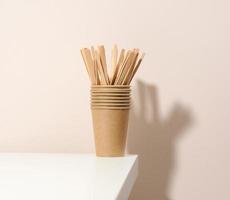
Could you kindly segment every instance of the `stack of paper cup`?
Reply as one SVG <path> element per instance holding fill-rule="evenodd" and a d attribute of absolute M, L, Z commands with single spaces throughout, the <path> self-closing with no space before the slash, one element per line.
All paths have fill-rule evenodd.
<path fill-rule="evenodd" d="M 91 87 L 91 105 L 93 121 L 94 134 L 95 138 L 96 154 L 98 156 L 123 156 L 125 151 L 126 140 L 128 124 L 129 115 L 129 111 L 131 104 L 131 95 L 130 97 L 131 90 L 129 85 L 95 85 Z"/>

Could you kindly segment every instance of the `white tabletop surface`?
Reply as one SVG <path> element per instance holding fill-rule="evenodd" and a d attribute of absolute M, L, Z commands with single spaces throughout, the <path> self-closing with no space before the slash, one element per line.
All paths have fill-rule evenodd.
<path fill-rule="evenodd" d="M 124 157 L 114 158 L 100 158 L 90 154 L 26 154 L 0 153 L 0 200 L 126 200 L 128 197 L 137 176 L 137 156 L 133 155 L 129 155 Z"/>

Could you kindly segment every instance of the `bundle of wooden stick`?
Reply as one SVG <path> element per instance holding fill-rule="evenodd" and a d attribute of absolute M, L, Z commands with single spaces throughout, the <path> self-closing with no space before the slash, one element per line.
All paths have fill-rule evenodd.
<path fill-rule="evenodd" d="M 112 57 L 111 62 L 112 68 L 112 72 L 109 76 L 106 60 L 105 49 L 103 45 L 97 48 L 91 47 L 91 50 L 87 48 L 81 48 L 81 52 L 87 71 L 92 84 L 93 85 L 129 85 L 138 69 L 144 57 L 144 53 L 141 54 L 138 49 L 129 50 L 121 49 L 120 56 L 116 44 L 112 49 Z"/>

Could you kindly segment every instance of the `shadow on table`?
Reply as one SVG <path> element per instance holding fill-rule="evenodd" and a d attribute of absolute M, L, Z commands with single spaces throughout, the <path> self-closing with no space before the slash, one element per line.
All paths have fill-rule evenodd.
<path fill-rule="evenodd" d="M 128 141 L 128 153 L 139 155 L 139 175 L 129 199 L 132 200 L 172 200 L 168 195 L 170 184 L 176 162 L 176 156 L 175 151 L 177 140 L 185 133 L 185 129 L 191 125 L 192 119 L 190 111 L 179 103 L 173 105 L 172 109 L 164 119 L 160 118 L 158 92 L 156 86 L 144 84 L 142 81 L 138 81 L 137 86 L 137 93 L 139 100 L 139 111 L 133 109 L 130 114 L 129 134 Z M 150 112 L 151 114 L 149 118 L 146 117 Z"/>

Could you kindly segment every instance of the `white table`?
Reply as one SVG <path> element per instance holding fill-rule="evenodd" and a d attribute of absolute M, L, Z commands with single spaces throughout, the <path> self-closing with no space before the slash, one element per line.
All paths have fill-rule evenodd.
<path fill-rule="evenodd" d="M 133 185 L 137 176 L 138 166 L 136 154 L 118 158 L 98 158 L 90 154 L 33 154 L 35 153 L 25 154 L 0 153 L 0 199 L 3 200 L 127 200 Z"/>

